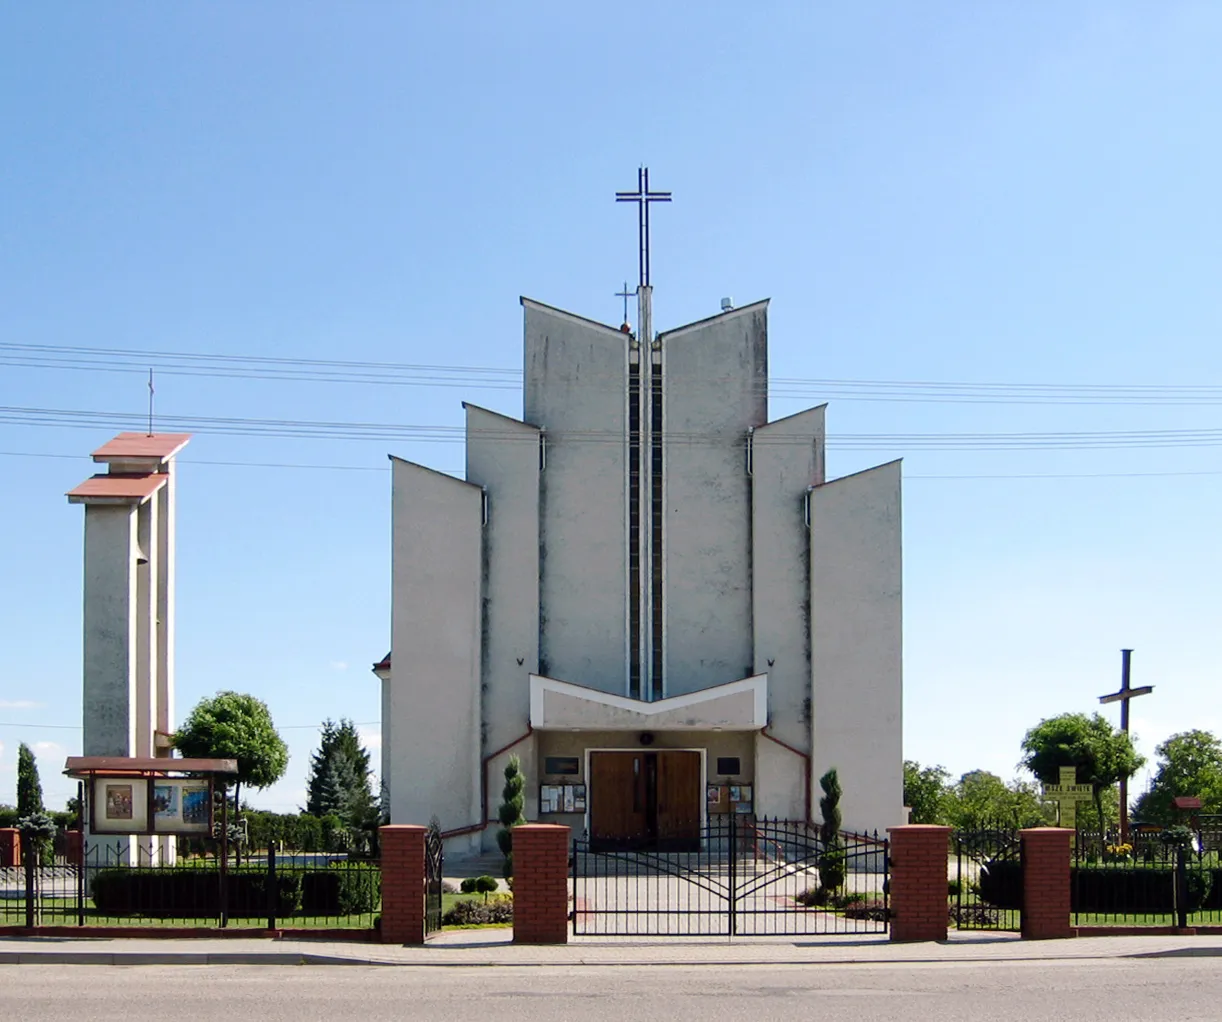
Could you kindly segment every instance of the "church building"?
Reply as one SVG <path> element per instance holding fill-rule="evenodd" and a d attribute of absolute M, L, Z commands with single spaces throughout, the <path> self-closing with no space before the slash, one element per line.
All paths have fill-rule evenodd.
<path fill-rule="evenodd" d="M 392 651 L 374 670 L 382 681 L 382 775 L 393 823 L 441 822 L 450 855 L 493 850 L 505 763 L 516 754 L 526 775 L 526 818 L 565 824 L 607 847 L 687 848 L 718 813 L 816 820 L 821 774 L 838 768 L 845 829 L 867 832 L 902 823 L 901 474 L 899 461 L 830 481 L 825 475 L 825 405 L 769 421 L 767 300 L 654 334 L 647 272 L 642 274 L 636 334 L 524 298 L 524 387 L 521 419 L 466 404 L 466 467 L 464 480 L 392 456 Z"/>

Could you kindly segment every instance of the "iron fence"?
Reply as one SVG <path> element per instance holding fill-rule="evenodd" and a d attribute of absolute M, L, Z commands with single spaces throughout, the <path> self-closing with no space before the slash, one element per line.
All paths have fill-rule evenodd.
<path fill-rule="evenodd" d="M 949 921 L 960 930 L 1020 931 L 1023 894 L 1023 871 L 1019 831 L 1010 827 L 986 827 L 958 830 L 952 834 L 952 853 L 954 861 L 954 876 L 948 883 Z"/>
<path fill-rule="evenodd" d="M 1203 831 L 1173 833 L 1153 828 L 1134 829 L 1129 842 L 1121 843 L 1117 835 L 1079 832 L 1075 835 L 1071 881 L 1071 903 L 1075 925 L 1180 926 L 1222 924 L 1222 866 L 1217 849 Z"/>
<path fill-rule="evenodd" d="M 841 834 L 832 842 L 823 842 L 816 828 L 806 822 L 727 815 L 715 818 L 693 832 L 699 835 L 686 850 L 606 849 L 584 838 L 574 841 L 572 852 L 573 898 L 572 920 L 574 934 L 627 935 L 721 935 L 734 936 L 851 933 L 886 933 L 889 917 L 888 842 L 877 835 Z"/>
<path fill-rule="evenodd" d="M 341 854 L 278 852 L 274 847 L 239 856 L 198 844 L 104 839 L 87 845 L 77 856 L 59 855 L 41 861 L 29 854 L 21 867 L 0 869 L 0 926 L 115 926 L 208 928 L 221 927 L 343 929 L 373 928 L 380 905 L 381 880 L 379 862 Z"/>

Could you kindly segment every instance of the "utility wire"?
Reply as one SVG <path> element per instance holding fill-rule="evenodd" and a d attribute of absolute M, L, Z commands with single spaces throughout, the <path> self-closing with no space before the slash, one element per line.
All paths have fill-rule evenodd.
<path fill-rule="evenodd" d="M 1222 429 L 1141 430 L 980 433 L 892 433 L 830 434 L 827 439 L 828 449 L 857 450 L 1005 450 L 1174 448 L 1222 446 Z M 465 426 L 380 423 L 178 415 L 161 417 L 160 428 L 166 431 L 184 430 L 211 434 L 283 438 L 428 443 L 463 443 L 470 439 L 520 444 L 535 442 L 518 431 L 490 429 L 476 430 L 469 439 Z M 47 409 L 0 406 L 0 423 L 77 428 L 121 428 L 139 422 L 139 414 L 62 409 Z M 746 436 L 738 431 L 708 432 L 669 430 L 664 437 L 669 443 L 720 446 L 742 443 Z M 553 444 L 588 443 L 624 443 L 622 430 L 561 431 L 550 437 Z M 813 439 L 806 433 L 782 434 L 762 431 L 754 439 L 760 446 L 808 445 Z"/>
<path fill-rule="evenodd" d="M 518 390 L 522 381 L 522 371 L 503 367 L 436 365 L 345 360 L 331 360 L 0 342 L 0 366 L 102 372 L 145 373 L 151 364 L 160 374 L 191 376 L 387 386 L 415 386 Z M 1091 384 L 835 379 L 775 377 L 769 381 L 768 390 L 775 398 L 831 398 L 863 401 L 1016 404 L 1222 405 L 1222 384 Z M 599 375 L 587 373 L 587 379 L 597 382 Z"/>

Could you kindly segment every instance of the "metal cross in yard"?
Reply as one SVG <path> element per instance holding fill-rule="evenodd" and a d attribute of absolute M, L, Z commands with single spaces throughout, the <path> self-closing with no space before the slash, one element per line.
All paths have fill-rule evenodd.
<path fill-rule="evenodd" d="M 1131 649 L 1123 649 L 1122 654 L 1122 682 L 1119 692 L 1099 697 L 1100 704 L 1106 704 L 1119 701 L 1121 705 L 1121 730 L 1125 735 L 1129 735 L 1129 701 L 1133 698 L 1148 694 L 1153 691 L 1153 685 L 1134 688 L 1130 686 Z M 1120 840 L 1122 844 L 1129 842 L 1129 833 L 1127 777 L 1121 777 L 1120 782 Z"/>

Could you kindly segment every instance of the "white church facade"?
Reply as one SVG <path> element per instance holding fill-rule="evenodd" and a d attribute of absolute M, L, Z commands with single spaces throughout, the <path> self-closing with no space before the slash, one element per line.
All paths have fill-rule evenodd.
<path fill-rule="evenodd" d="M 467 403 L 465 480 L 393 457 L 392 650 L 374 669 L 382 682 L 382 773 L 393 823 L 440 821 L 453 854 L 493 848 L 503 768 L 512 754 L 524 764 L 528 820 L 566 824 L 605 846 L 687 848 L 716 813 L 816 820 L 819 778 L 830 766 L 839 769 L 845 829 L 871 831 L 902 823 L 901 470 L 897 461 L 839 479 L 825 478 L 825 406 L 769 422 L 767 301 L 653 335 L 644 288 L 642 337 L 525 299 L 523 417 L 514 419 Z"/>

